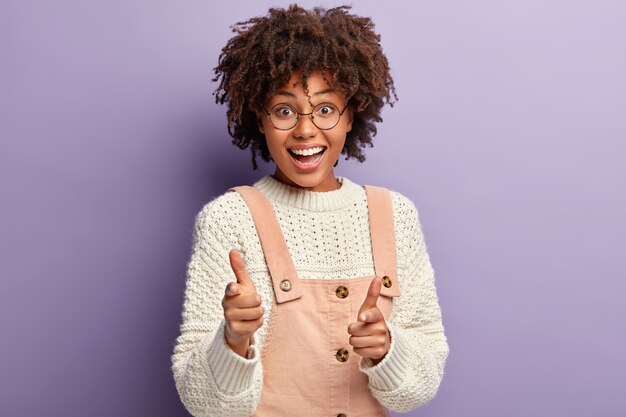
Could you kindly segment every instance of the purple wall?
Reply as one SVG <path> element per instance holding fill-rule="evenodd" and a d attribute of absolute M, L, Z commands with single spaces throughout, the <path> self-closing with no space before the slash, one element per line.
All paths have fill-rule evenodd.
<path fill-rule="evenodd" d="M 622 381 L 626 370 L 624 324 L 626 205 L 626 55 L 626 3 L 615 1 L 489 1 L 408 3 L 356 2 L 353 12 L 374 17 L 395 76 L 400 102 L 387 112 L 365 165 L 340 160 L 337 172 L 358 182 L 382 185 L 409 195 L 419 209 L 436 276 L 451 352 L 439 396 L 410 416 L 473 416 L 488 417 L 626 415 Z M 232 146 L 225 130 L 225 109 L 214 105 L 210 78 L 231 23 L 266 12 L 268 2 L 223 1 L 217 10 L 208 1 L 5 1 L 0 2 L 0 184 L 1 188 L 0 261 L 0 416 L 119 417 L 187 415 L 176 394 L 169 362 L 178 328 L 194 216 L 203 204 L 232 185 L 251 183 L 272 168 L 252 172 L 249 154 Z"/>

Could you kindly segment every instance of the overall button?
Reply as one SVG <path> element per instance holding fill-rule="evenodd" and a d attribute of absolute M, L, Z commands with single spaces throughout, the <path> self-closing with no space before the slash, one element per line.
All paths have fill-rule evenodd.
<path fill-rule="evenodd" d="M 287 279 L 285 279 L 280 282 L 280 289 L 283 291 L 287 292 L 291 290 L 292 289 L 292 285 L 290 281 Z"/>
<path fill-rule="evenodd" d="M 336 359 L 341 362 L 345 362 L 347 361 L 349 356 L 349 352 L 344 348 L 340 348 L 336 353 Z"/>
<path fill-rule="evenodd" d="M 347 287 L 343 286 L 339 286 L 336 290 L 336 296 L 339 298 L 343 299 L 347 297 L 349 293 L 349 291 Z"/>
<path fill-rule="evenodd" d="M 385 275 L 385 276 L 382 277 L 382 283 L 386 288 L 390 288 L 392 285 L 392 283 L 390 277 Z"/>

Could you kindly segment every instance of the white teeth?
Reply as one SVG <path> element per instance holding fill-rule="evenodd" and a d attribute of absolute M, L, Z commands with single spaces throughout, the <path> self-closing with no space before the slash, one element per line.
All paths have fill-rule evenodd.
<path fill-rule="evenodd" d="M 298 155 L 307 156 L 316 154 L 324 150 L 324 147 L 317 147 L 313 148 L 310 148 L 305 150 L 291 149 L 291 152 Z"/>

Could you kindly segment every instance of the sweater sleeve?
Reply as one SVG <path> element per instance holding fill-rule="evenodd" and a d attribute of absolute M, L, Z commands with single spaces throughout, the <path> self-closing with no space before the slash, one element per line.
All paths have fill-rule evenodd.
<path fill-rule="evenodd" d="M 176 340 L 171 364 L 177 390 L 181 400 L 189 413 L 195 417 L 219 416 L 223 417 L 252 415 L 259 401 L 262 385 L 262 367 L 260 361 L 259 348 L 254 340 L 245 359 L 232 351 L 225 341 L 223 311 L 221 302 L 227 283 L 236 280 L 231 268 L 228 254 L 231 249 L 240 249 L 226 213 L 222 213 L 219 197 L 209 203 L 200 211 L 195 220 L 191 258 L 188 262 L 180 333 Z"/>
<path fill-rule="evenodd" d="M 434 271 L 429 258 L 417 210 L 412 202 L 406 197 L 396 194 L 394 201 L 395 223 L 398 245 L 398 271 L 401 294 L 394 302 L 394 310 L 391 318 L 387 323 L 391 338 L 390 350 L 382 361 L 374 365 L 371 359 L 361 358 L 360 369 L 369 376 L 369 387 L 373 394 L 385 407 L 397 412 L 407 412 L 423 405 L 432 399 L 436 394 L 443 376 L 445 363 L 449 352 L 449 348 L 445 334 L 435 284 Z"/>

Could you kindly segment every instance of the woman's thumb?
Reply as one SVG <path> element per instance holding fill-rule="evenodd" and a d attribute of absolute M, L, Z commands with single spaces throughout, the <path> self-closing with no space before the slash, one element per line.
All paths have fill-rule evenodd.
<path fill-rule="evenodd" d="M 382 283 L 380 277 L 374 277 L 370 284 L 366 297 L 364 301 L 359 310 L 358 317 L 361 317 L 362 314 L 369 309 L 377 306 L 377 302 L 380 295 Z"/>
<path fill-rule="evenodd" d="M 229 256 L 231 267 L 236 277 L 238 283 L 242 285 L 245 289 L 244 292 L 257 292 L 254 284 L 247 272 L 242 257 L 236 249 L 232 249 L 229 253 Z"/>

